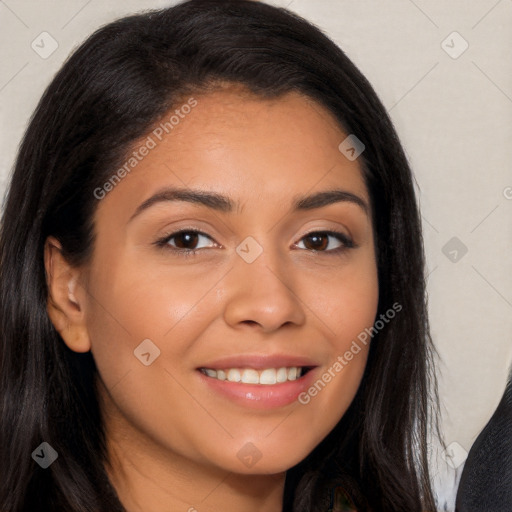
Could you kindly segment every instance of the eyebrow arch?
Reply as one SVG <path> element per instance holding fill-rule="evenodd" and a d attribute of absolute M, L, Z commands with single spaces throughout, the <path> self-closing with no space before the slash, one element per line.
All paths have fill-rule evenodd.
<path fill-rule="evenodd" d="M 232 213 L 235 208 L 240 209 L 240 203 L 234 201 L 227 196 L 214 192 L 191 189 L 168 187 L 159 191 L 139 205 L 132 216 L 130 217 L 129 222 L 144 211 L 156 204 L 161 202 L 182 201 L 201 205 L 214 210 L 225 213 Z M 292 204 L 292 211 L 306 211 L 326 206 L 340 202 L 346 202 L 354 204 L 360 207 L 367 216 L 369 212 L 369 206 L 362 198 L 355 194 L 344 190 L 335 189 L 320 192 L 310 195 L 294 197 Z"/>

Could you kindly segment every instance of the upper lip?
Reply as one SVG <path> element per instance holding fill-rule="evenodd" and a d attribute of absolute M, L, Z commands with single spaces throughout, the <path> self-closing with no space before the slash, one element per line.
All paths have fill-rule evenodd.
<path fill-rule="evenodd" d="M 249 368 L 258 369 L 289 367 L 315 367 L 319 365 L 309 357 L 282 354 L 268 355 L 262 355 L 258 354 L 252 355 L 240 355 L 227 356 L 208 362 L 198 368 L 218 369 L 235 368 Z"/>

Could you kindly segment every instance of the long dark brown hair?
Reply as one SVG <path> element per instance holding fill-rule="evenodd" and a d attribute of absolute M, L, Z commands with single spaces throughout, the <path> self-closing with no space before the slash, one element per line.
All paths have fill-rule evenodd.
<path fill-rule="evenodd" d="M 363 379 L 353 402 L 337 426 L 307 458 L 287 472 L 283 512 L 324 512 L 334 488 L 343 488 L 359 511 L 415 512 L 436 510 L 430 479 L 427 454 L 428 432 L 439 433 L 437 385 L 434 370 L 435 351 L 429 333 L 426 309 L 423 241 L 411 170 L 389 116 L 368 81 L 340 49 L 317 28 L 291 11 L 248 0 L 190 0 L 166 9 L 125 17 L 96 30 L 70 57 L 47 88 L 31 120 L 21 145 L 5 203 L 0 234 L 0 506 L 3 512 L 120 512 L 124 510 L 106 474 L 104 430 L 94 384 L 97 373 L 93 355 L 69 350 L 51 323 L 46 310 L 48 293 L 43 256 L 44 240 L 51 234 L 61 242 L 64 254 L 72 264 L 85 264 L 93 251 L 93 216 L 98 203 L 93 190 L 105 183 L 133 146 L 183 95 L 211 91 L 221 83 L 242 84 L 260 98 L 275 98 L 291 91 L 302 92 L 328 109 L 346 133 L 354 134 L 366 145 L 360 160 L 372 205 L 378 255 L 379 301 L 377 318 L 398 302 L 404 310 L 373 338 Z M 60 455 L 48 469 L 39 468 L 30 455 L 42 441 L 48 442 Z"/>

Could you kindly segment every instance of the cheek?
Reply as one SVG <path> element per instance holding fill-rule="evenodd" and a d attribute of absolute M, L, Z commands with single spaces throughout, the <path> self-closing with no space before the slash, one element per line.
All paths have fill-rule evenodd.
<path fill-rule="evenodd" d="M 200 275 L 183 272 L 181 267 L 146 265 L 138 261 L 116 258 L 102 261 L 116 261 L 116 265 L 103 265 L 92 270 L 90 277 L 91 286 L 88 294 L 90 298 L 87 315 L 92 348 L 97 365 L 107 387 L 115 384 L 127 371 L 140 369 L 141 363 L 134 353 L 144 340 L 150 339 L 152 344 L 144 343 L 156 353 L 165 353 L 167 366 L 185 365 L 187 354 L 216 309 L 214 287 L 219 278 L 215 273 L 205 271 Z"/>
<path fill-rule="evenodd" d="M 319 325 L 329 343 L 329 359 L 313 384 L 299 400 L 302 406 L 324 411 L 322 418 L 312 413 L 312 424 L 316 431 L 324 435 L 336 425 L 350 405 L 360 384 L 366 365 L 371 339 L 370 333 L 377 313 L 379 292 L 377 271 L 374 258 L 369 257 L 358 260 L 358 264 L 341 266 L 338 272 L 323 273 L 317 272 L 314 279 L 316 293 L 312 293 L 310 286 L 304 286 L 303 299 L 315 314 Z"/>
<path fill-rule="evenodd" d="M 188 445 L 188 437 L 195 427 L 204 423 L 204 409 L 187 393 L 186 383 L 193 366 L 191 355 L 195 341 L 208 324 L 215 308 L 212 302 L 216 293 L 205 295 L 206 291 L 212 288 L 218 279 L 206 275 L 201 279 L 193 279 L 176 269 L 146 268 L 143 272 L 141 266 L 119 260 L 115 268 L 98 269 L 91 279 L 96 284 L 89 295 L 93 296 L 88 313 L 88 327 L 91 338 L 92 350 L 100 378 L 109 396 L 106 407 L 110 411 L 119 410 L 129 423 L 162 445 L 180 447 L 190 456 L 195 456 Z M 170 424 L 173 428 L 172 440 L 169 436 Z"/>
<path fill-rule="evenodd" d="M 376 263 L 370 251 L 366 251 L 349 261 L 342 261 L 337 269 L 330 268 L 318 270 L 304 277 L 301 295 L 305 303 L 325 325 L 326 334 L 334 347 L 343 350 L 348 341 L 357 337 L 359 333 L 373 324 L 377 312 L 379 291 Z"/>

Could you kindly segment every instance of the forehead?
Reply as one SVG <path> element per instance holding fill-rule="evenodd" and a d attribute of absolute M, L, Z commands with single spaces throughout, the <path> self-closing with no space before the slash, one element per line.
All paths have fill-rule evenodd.
<path fill-rule="evenodd" d="M 181 149 L 187 150 L 192 147 L 212 152 L 224 146 L 245 151 L 264 149 L 281 148 L 288 151 L 292 149 L 297 153 L 307 153 L 310 148 L 316 148 L 315 154 L 322 152 L 328 147 L 337 147 L 343 131 L 331 113 L 324 107 L 312 99 L 297 92 L 290 92 L 271 99 L 259 97 L 238 86 L 234 86 L 196 97 L 197 104 L 189 115 L 185 116 L 171 133 L 175 152 Z M 181 99 L 183 106 L 186 100 Z"/>
<path fill-rule="evenodd" d="M 367 199 L 367 194 L 359 162 L 348 160 L 337 148 L 347 136 L 331 113 L 317 102 L 296 92 L 292 92 L 272 99 L 263 99 L 237 87 L 181 99 L 152 129 L 149 133 L 134 145 L 135 150 L 151 138 L 151 149 L 109 195 L 108 200 L 120 199 L 123 191 L 123 200 L 139 203 L 164 186 L 195 187 L 223 192 L 241 203 L 260 202 L 282 204 L 286 196 L 296 197 L 310 191 L 340 186 Z M 181 109 L 181 105 L 191 104 L 191 97 L 195 104 L 193 108 Z"/>

